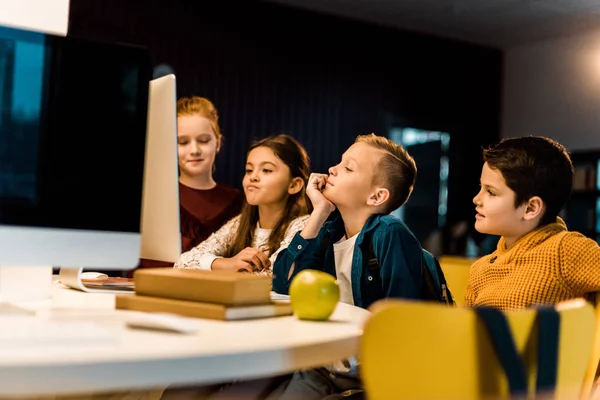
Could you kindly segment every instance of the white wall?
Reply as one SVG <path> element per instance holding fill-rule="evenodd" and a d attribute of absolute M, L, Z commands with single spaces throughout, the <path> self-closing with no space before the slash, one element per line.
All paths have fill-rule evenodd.
<path fill-rule="evenodd" d="M 510 49 L 505 52 L 503 114 L 502 136 L 542 135 L 552 137 L 565 145 L 569 150 L 600 149 L 600 28 L 596 31 L 571 37 L 535 43 Z"/>
<path fill-rule="evenodd" d="M 66 35 L 68 27 L 69 7 L 69 0 L 0 0 L 0 25 L 26 29 L 61 35 Z"/>

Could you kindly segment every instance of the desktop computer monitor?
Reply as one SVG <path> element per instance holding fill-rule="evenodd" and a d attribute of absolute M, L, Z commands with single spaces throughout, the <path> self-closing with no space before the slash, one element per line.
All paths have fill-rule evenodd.
<path fill-rule="evenodd" d="M 178 170 L 176 91 L 176 75 L 170 74 L 150 81 L 149 88 L 146 145 L 141 220 L 141 247 L 139 251 L 139 257 L 150 261 L 150 266 L 165 266 L 165 263 L 174 263 L 181 253 L 180 214 Z M 89 288 L 81 280 L 81 268 L 61 268 L 60 279 L 63 284 L 87 292 L 111 292 L 111 288 Z M 109 273 L 123 274 L 124 270 L 120 269 Z M 124 293 L 119 288 L 114 293 Z M 2 293 L 0 281 L 0 295 Z M 89 268 L 95 270 L 99 268 Z"/>
<path fill-rule="evenodd" d="M 176 75 L 170 74 L 151 81 L 149 91 L 147 138 L 143 190 L 143 198 L 141 232 L 142 232 L 140 258 L 174 263 L 181 253 L 180 214 L 178 170 L 176 91 Z"/>
<path fill-rule="evenodd" d="M 91 267 L 99 269 L 127 269 L 137 266 L 140 254 L 140 220 L 142 201 L 149 82 L 151 78 L 150 54 L 146 49 L 123 45 L 100 43 L 9 28 L 0 26 L 0 265 L 26 266 Z"/>

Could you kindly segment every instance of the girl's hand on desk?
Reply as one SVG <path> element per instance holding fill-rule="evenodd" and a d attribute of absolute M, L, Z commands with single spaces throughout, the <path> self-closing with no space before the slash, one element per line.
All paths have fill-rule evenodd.
<path fill-rule="evenodd" d="M 269 259 L 266 254 L 259 250 L 255 248 L 247 247 L 232 258 L 248 264 L 250 268 L 249 272 L 256 270 L 260 271 L 266 268 L 270 268 L 271 263 Z"/>
<path fill-rule="evenodd" d="M 269 268 L 271 263 L 268 257 L 261 251 L 257 249 L 248 247 L 240 252 L 232 258 L 226 258 L 216 259 L 213 263 L 211 267 L 214 270 L 228 270 L 242 272 L 252 272 L 257 270 L 260 271 L 266 268 Z"/>

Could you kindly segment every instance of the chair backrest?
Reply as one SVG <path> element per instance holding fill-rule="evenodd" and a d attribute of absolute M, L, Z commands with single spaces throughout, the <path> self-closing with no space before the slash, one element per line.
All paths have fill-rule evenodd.
<path fill-rule="evenodd" d="M 582 392 L 582 400 L 588 398 L 591 394 L 594 383 L 600 364 L 600 292 L 595 294 L 595 330 L 592 354 L 585 377 L 584 388 Z"/>
<path fill-rule="evenodd" d="M 509 398 L 508 382 L 494 351 L 484 326 L 471 308 L 450 308 L 439 304 L 386 299 L 372 306 L 373 314 L 366 323 L 360 349 L 361 371 L 368 400 L 375 400 L 395 398 L 428 399 L 435 398 L 458 399 Z M 582 300 L 564 302 L 556 307 L 561 317 L 556 394 L 556 398 L 577 398 L 582 388 L 592 344 L 594 318 L 592 306 Z M 536 310 L 528 310 L 506 312 L 517 349 L 524 360 L 531 389 L 535 388 L 537 353 L 537 337 Z"/>
<path fill-rule="evenodd" d="M 461 306 L 465 304 L 465 296 L 469 275 L 470 266 L 476 260 L 468 258 L 449 256 L 439 256 L 439 262 L 449 288 L 452 292 L 456 305 Z"/>

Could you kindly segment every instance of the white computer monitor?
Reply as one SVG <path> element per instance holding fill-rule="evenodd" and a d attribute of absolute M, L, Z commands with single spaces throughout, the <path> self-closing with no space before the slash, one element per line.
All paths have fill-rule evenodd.
<path fill-rule="evenodd" d="M 181 253 L 179 186 L 178 177 L 176 91 L 176 77 L 171 74 L 150 81 L 149 88 L 147 127 L 141 225 L 141 247 L 139 253 L 139 258 L 174 263 Z M 86 286 L 82 281 L 81 268 L 60 268 L 60 279 L 63 284 L 85 292 L 124 293 L 122 289 L 113 291 L 108 288 L 99 289 Z"/>
<path fill-rule="evenodd" d="M 141 231 L 142 233 L 140 258 L 169 262 L 175 262 L 181 253 L 180 212 L 178 173 L 176 90 L 176 75 L 170 74 L 150 81 L 149 98 L 146 152 L 144 177 Z"/>
<path fill-rule="evenodd" d="M 141 236 L 140 231 L 148 100 L 148 83 L 151 78 L 151 54 L 145 49 L 131 46 L 94 42 L 15 29 L 0 26 L 0 265 L 27 266 L 92 267 L 96 269 L 133 269 L 139 262 Z"/>

